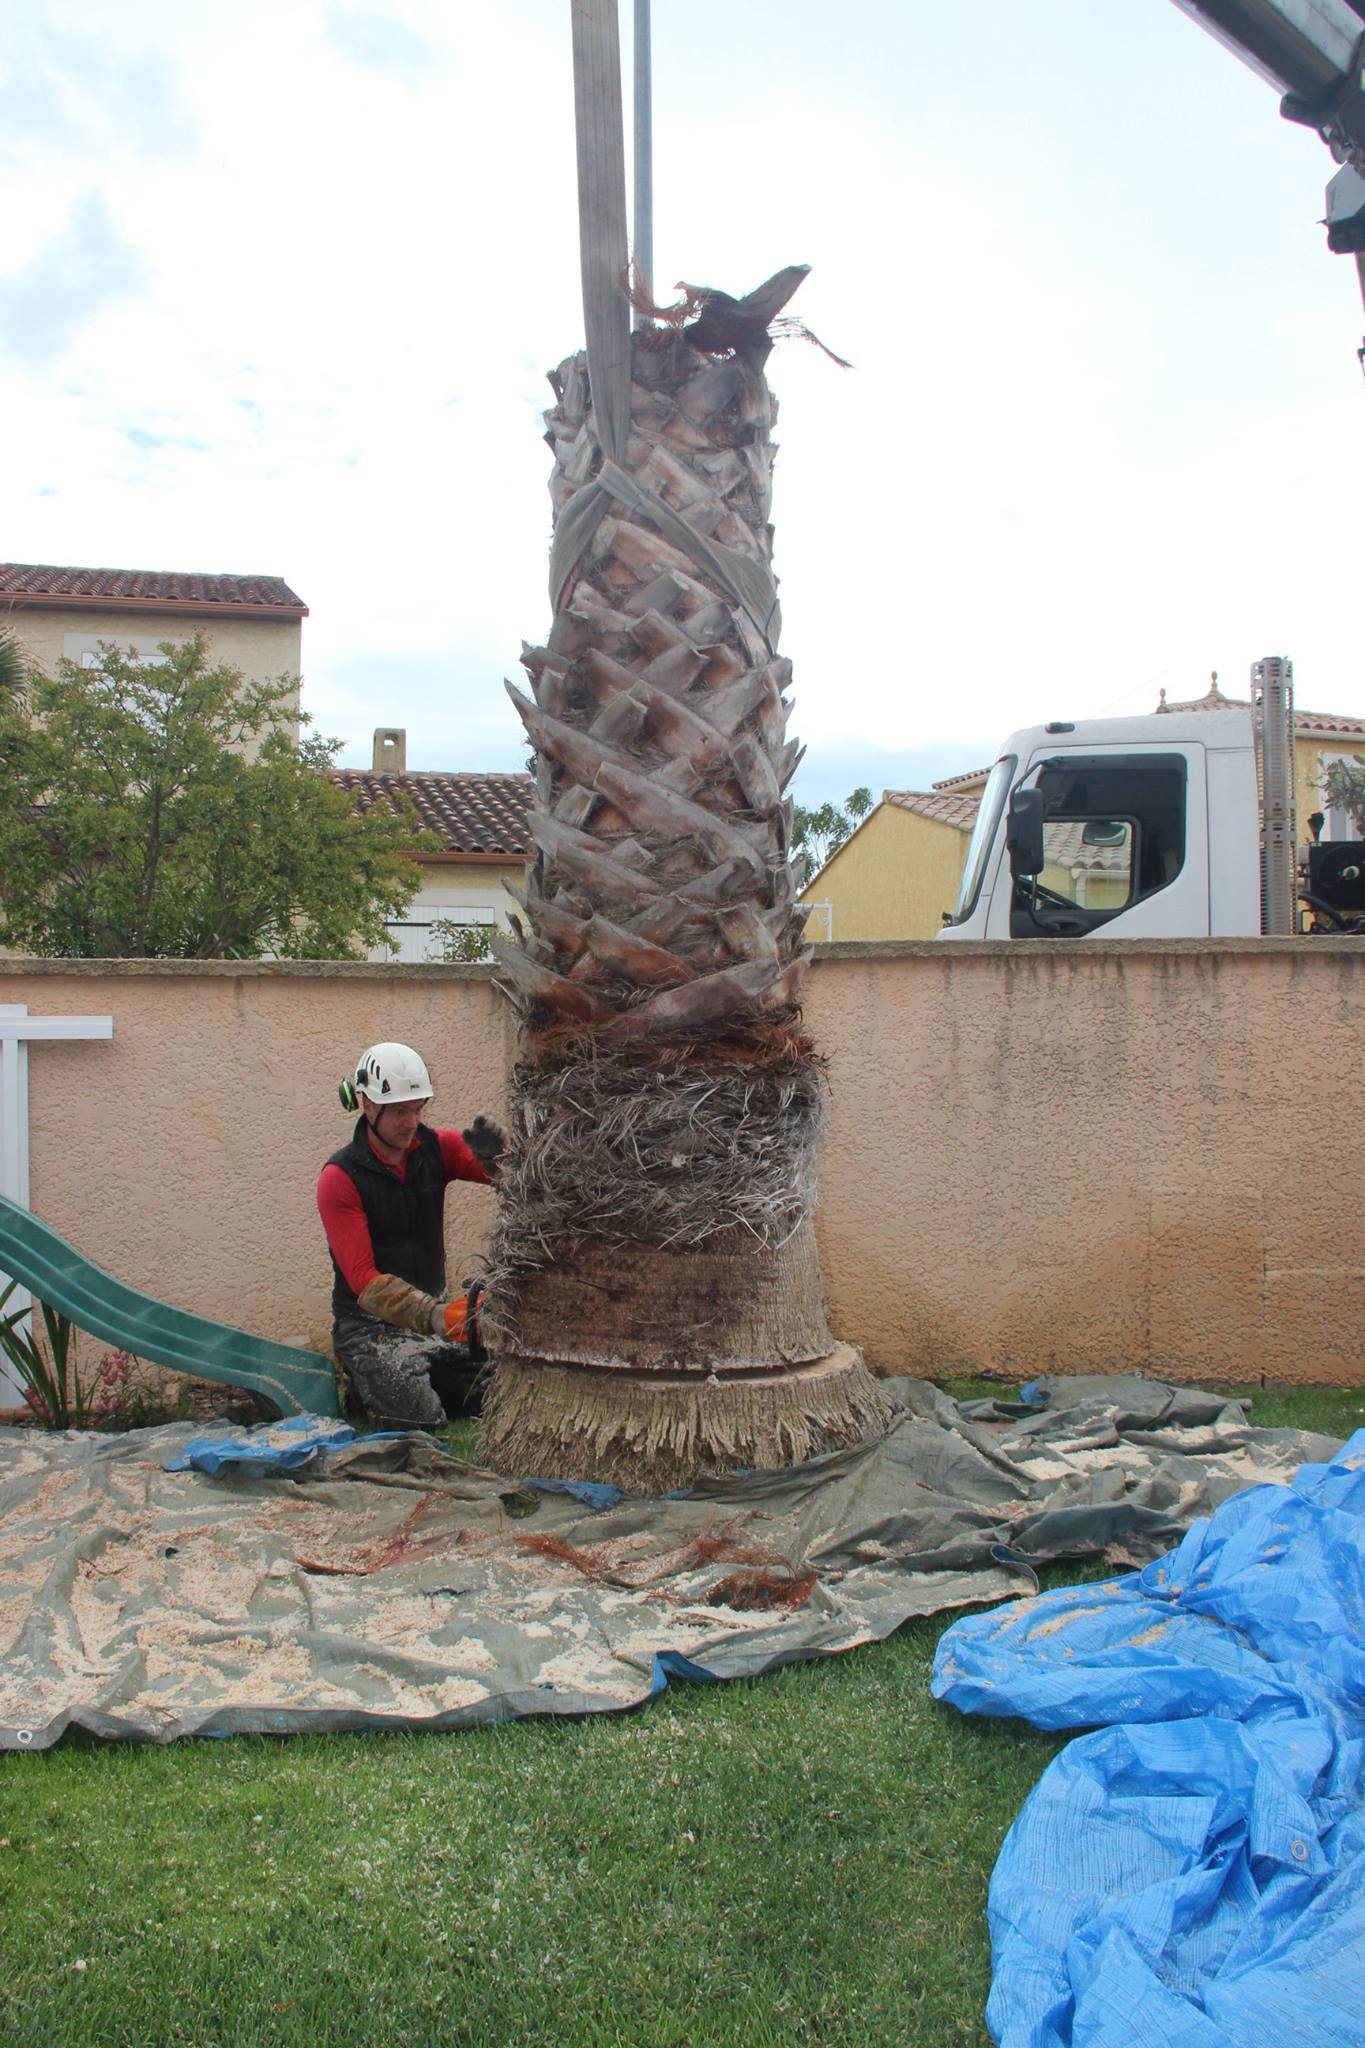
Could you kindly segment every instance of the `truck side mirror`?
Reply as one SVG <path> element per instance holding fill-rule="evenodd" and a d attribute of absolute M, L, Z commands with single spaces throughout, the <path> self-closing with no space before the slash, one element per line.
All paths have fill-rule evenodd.
<path fill-rule="evenodd" d="M 1011 873 L 1016 880 L 1022 877 L 1036 877 L 1045 865 L 1043 834 L 1043 798 L 1040 790 L 1017 790 L 1011 798 L 1007 815 L 1005 841 Z"/>

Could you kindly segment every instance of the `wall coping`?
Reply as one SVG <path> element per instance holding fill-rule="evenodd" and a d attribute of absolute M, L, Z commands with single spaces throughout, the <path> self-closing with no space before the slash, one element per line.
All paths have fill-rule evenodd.
<path fill-rule="evenodd" d="M 882 940 L 821 943 L 812 947 L 814 963 L 914 959 L 950 965 L 956 960 L 1064 958 L 1140 959 L 1174 957 L 1327 957 L 1365 960 L 1365 937 L 1342 935 L 1312 937 L 1253 937 L 990 941 Z M 494 963 L 449 963 L 289 960 L 77 959 L 0 954 L 0 979 L 66 978 L 266 979 L 492 981 L 498 972 Z"/>
<path fill-rule="evenodd" d="M 209 979 L 382 979 L 455 981 L 492 979 L 497 970 L 492 963 L 377 963 L 356 961 L 302 960 L 85 959 L 0 955 L 0 981 L 43 977 Z"/>
<path fill-rule="evenodd" d="M 982 941 L 894 940 L 822 942 L 813 946 L 814 960 L 921 958 L 951 961 L 955 956 L 976 959 L 1063 957 L 1139 958 L 1177 956 L 1244 956 L 1330 954 L 1365 958 L 1365 936 L 1340 934 L 1313 936 L 1170 937 L 1166 938 L 997 940 Z"/>

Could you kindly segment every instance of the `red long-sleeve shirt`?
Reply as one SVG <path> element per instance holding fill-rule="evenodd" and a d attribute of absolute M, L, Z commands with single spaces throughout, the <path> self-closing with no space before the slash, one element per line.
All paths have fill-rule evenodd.
<path fill-rule="evenodd" d="M 378 1275 L 368 1223 L 357 1185 L 341 1167 L 330 1162 L 323 1167 L 317 1183 L 316 1198 L 330 1250 L 350 1289 L 358 1297 Z M 491 1185 L 491 1178 L 456 1131 L 439 1128 L 432 1131 L 440 1145 L 446 1184 L 455 1179 Z M 406 1177 L 407 1158 L 419 1147 L 415 1135 L 404 1160 L 397 1168 L 380 1159 L 401 1183 Z M 371 1142 L 376 1159 L 381 1158 Z"/>

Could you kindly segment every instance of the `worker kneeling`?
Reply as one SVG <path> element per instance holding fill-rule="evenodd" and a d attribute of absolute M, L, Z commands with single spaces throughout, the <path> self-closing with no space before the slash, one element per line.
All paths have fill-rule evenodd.
<path fill-rule="evenodd" d="M 344 1108 L 361 1110 L 350 1143 L 332 1155 L 320 1174 L 316 1195 L 333 1263 L 333 1345 L 357 1403 L 381 1426 L 438 1429 L 451 1417 L 478 1413 L 480 1372 L 486 1357 L 477 1338 L 477 1284 L 456 1300 L 445 1300 L 444 1195 L 451 1179 L 492 1184 L 506 1134 L 492 1119 L 479 1115 L 462 1134 L 421 1122 L 433 1091 L 427 1067 L 417 1052 L 402 1043 L 386 1042 L 369 1047 L 339 1091 Z"/>

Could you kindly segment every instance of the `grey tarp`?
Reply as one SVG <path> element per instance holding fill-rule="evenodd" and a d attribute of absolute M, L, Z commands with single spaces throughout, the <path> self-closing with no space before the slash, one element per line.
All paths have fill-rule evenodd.
<path fill-rule="evenodd" d="M 196 1433 L 184 1425 L 108 1437 L 0 1429 L 0 1748 L 47 1747 L 72 1723 L 109 1737 L 167 1740 L 187 1734 L 376 1727 L 454 1728 L 513 1716 L 611 1711 L 643 1702 L 672 1675 L 727 1678 L 881 1639 L 910 1617 L 1032 1591 L 1031 1562 L 1100 1554 L 1123 1566 L 1159 1555 L 1200 1515 L 1259 1479 L 1281 1480 L 1333 1443 L 1303 1432 L 1250 1430 L 1238 1404 L 1137 1379 L 1041 1381 L 1026 1405 L 955 1404 L 926 1383 L 891 1382 L 904 1409 L 887 1438 L 786 1470 L 712 1480 L 679 1497 L 622 1498 L 603 1508 L 476 1469 L 416 1432 L 325 1449 L 292 1470 L 229 1461 L 216 1472 L 165 1469 Z M 253 1447 L 272 1454 L 269 1426 Z M 218 1452 L 234 1432 L 212 1432 Z"/>

